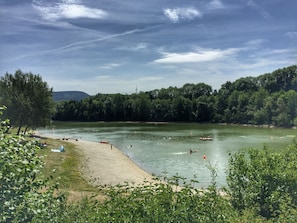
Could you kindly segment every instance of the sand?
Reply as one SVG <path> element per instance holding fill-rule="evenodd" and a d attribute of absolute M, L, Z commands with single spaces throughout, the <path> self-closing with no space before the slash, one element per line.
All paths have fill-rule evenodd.
<path fill-rule="evenodd" d="M 68 141 L 75 144 L 83 156 L 82 163 L 82 172 L 85 178 L 90 181 L 94 185 L 113 185 L 129 183 L 138 185 L 146 181 L 153 182 L 153 176 L 147 172 L 142 169 L 128 157 L 122 152 L 118 149 L 110 144 L 106 144 L 97 142 L 92 142 L 80 140 L 77 141 L 73 140 Z"/>

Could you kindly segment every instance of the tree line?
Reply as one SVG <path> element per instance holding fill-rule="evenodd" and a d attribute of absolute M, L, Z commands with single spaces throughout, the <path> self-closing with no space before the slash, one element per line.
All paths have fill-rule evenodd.
<path fill-rule="evenodd" d="M 56 111 L 53 117 L 54 120 L 71 121 L 156 121 L 193 122 L 235 123 L 240 124 L 271 125 L 289 127 L 297 125 L 297 121 L 296 117 L 297 111 L 297 66 L 294 65 L 255 77 L 243 77 L 233 82 L 229 81 L 223 84 L 219 90 L 213 90 L 211 86 L 204 83 L 193 84 L 187 83 L 180 88 L 172 87 L 157 89 L 150 91 L 131 94 L 100 94 L 78 101 L 73 100 L 60 102 L 56 104 Z"/>
<path fill-rule="evenodd" d="M 223 84 L 219 90 L 213 90 L 211 86 L 204 83 L 192 84 L 186 83 L 181 88 L 170 87 L 132 94 L 99 94 L 78 101 L 72 100 L 58 102 L 54 105 L 52 99 L 52 89 L 42 80 L 41 76 L 30 73 L 24 73 L 19 69 L 14 75 L 6 73 L 4 77 L 0 77 L 0 104 L 6 106 L 3 116 L 11 120 L 11 124 L 18 128 L 18 134 L 22 127 L 34 129 L 49 124 L 50 120 L 73 121 L 148 121 L 195 122 L 232 123 L 262 125 L 271 125 L 289 127 L 297 125 L 296 111 L 297 101 L 297 66 L 294 65 L 255 77 L 243 77 L 233 82 L 229 81 Z"/>

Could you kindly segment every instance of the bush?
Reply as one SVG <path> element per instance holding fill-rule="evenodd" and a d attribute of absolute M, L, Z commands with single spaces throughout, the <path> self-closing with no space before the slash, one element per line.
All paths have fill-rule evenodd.
<path fill-rule="evenodd" d="M 79 222 L 140 222 L 144 223 L 169 222 L 226 222 L 231 219 L 236 215 L 236 213 L 226 198 L 222 197 L 214 186 L 210 186 L 207 190 L 201 190 L 193 188 L 189 185 L 185 185 L 176 189 L 176 185 L 169 183 L 160 182 L 150 183 L 146 182 L 142 185 L 132 186 L 128 185 L 122 185 L 103 187 L 102 188 L 106 198 L 102 203 L 94 199 L 85 199 L 78 204 L 74 204 L 68 207 L 67 218 L 63 222 L 73 222 L 74 217 L 78 223 Z M 179 180 L 178 177 L 173 180 Z"/>
<path fill-rule="evenodd" d="M 228 182 L 230 199 L 233 206 L 241 212 L 248 209 L 255 211 L 255 213 L 268 219 L 272 219 L 285 218 L 293 214 L 296 218 L 297 192 L 297 150 L 296 146 L 291 146 L 282 153 L 270 152 L 266 147 L 262 150 L 251 149 L 246 153 L 242 151 L 230 157 L 227 181 Z"/>
<path fill-rule="evenodd" d="M 36 155 L 39 148 L 35 141 L 26 141 L 23 137 L 6 134 L 8 128 L 9 120 L 4 121 L 1 121 L 0 136 L 0 154 L 1 158 L 0 163 L 0 217 L 0 222 L 56 222 L 57 217 L 65 204 L 65 200 L 64 196 L 59 194 L 55 197 L 54 193 L 56 185 L 49 185 L 49 179 L 43 179 L 40 172 L 44 164 L 41 158 Z"/>

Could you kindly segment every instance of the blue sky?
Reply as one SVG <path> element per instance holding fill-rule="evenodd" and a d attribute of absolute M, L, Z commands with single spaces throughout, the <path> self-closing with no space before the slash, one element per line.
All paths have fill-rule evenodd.
<path fill-rule="evenodd" d="M 256 76 L 297 63 L 297 0 L 291 0 L 102 0 L 1 0 L 0 5 L 0 74 L 10 73 L 14 74 L 17 69 L 38 74 L 56 91 L 69 90 L 80 90 L 93 95 L 99 93 L 134 93 L 136 89 L 141 92 L 173 86 L 180 87 L 187 83 L 206 83 L 218 90 L 223 83 L 247 76 Z"/>

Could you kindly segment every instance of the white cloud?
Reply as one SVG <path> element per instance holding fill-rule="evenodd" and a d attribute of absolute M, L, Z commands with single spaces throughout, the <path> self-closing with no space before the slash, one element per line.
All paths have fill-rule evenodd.
<path fill-rule="evenodd" d="M 87 18 L 98 19 L 103 18 L 107 16 L 106 12 L 100 9 L 94 8 L 90 8 L 83 5 L 79 4 L 79 1 L 71 0 L 62 0 L 62 2 L 53 4 L 44 3 L 40 1 L 34 0 L 36 1 L 33 1 L 32 5 L 41 15 L 45 20 L 54 21 L 56 21 L 63 18 L 73 19 L 80 18 Z"/>
<path fill-rule="evenodd" d="M 98 80 L 97 79 L 99 80 L 112 78 L 111 77 L 110 75 L 101 75 L 100 76 L 96 76 L 94 79 Z"/>
<path fill-rule="evenodd" d="M 122 46 L 114 48 L 114 49 L 119 50 L 134 52 L 137 52 L 144 51 L 148 50 L 149 44 L 142 42 L 144 43 L 139 43 L 135 45 Z"/>
<path fill-rule="evenodd" d="M 137 44 L 137 46 L 135 47 L 135 51 L 136 50 L 146 49 L 147 48 L 147 44 L 145 43 L 141 43 Z"/>
<path fill-rule="evenodd" d="M 285 34 L 289 37 L 293 39 L 297 39 L 297 31 L 291 31 L 293 32 L 288 32 Z"/>
<path fill-rule="evenodd" d="M 138 82 L 143 82 L 144 84 L 148 81 L 153 81 L 151 82 L 163 80 L 164 78 L 165 77 L 157 76 L 144 76 L 146 77 L 142 77 L 136 80 Z"/>
<path fill-rule="evenodd" d="M 212 0 L 208 5 L 208 9 L 213 10 L 217 9 L 221 9 L 224 8 L 224 7 L 221 1 L 219 0 Z"/>
<path fill-rule="evenodd" d="M 63 3 L 68 4 L 79 4 L 82 2 L 79 0 L 62 0 Z"/>
<path fill-rule="evenodd" d="M 264 19 L 270 19 L 272 16 L 263 8 L 262 7 L 255 3 L 254 2 L 253 0 L 240 0 L 243 2 L 249 7 L 254 10 L 258 12 Z"/>
<path fill-rule="evenodd" d="M 245 43 L 244 44 L 242 49 L 249 51 L 252 50 L 256 50 L 260 49 L 265 42 L 268 42 L 264 39 L 255 39 L 251 40 Z"/>
<path fill-rule="evenodd" d="M 178 8 L 170 9 L 168 8 L 163 10 L 165 16 L 171 20 L 172 22 L 176 23 L 180 21 L 181 20 L 192 20 L 196 17 L 202 17 L 202 15 L 197 9 L 189 7 L 190 8 Z"/>
<path fill-rule="evenodd" d="M 230 57 L 237 53 L 240 49 L 234 48 L 230 48 L 225 50 L 215 49 L 205 49 L 199 48 L 193 52 L 175 53 L 162 52 L 163 57 L 154 61 L 156 63 L 193 63 L 206 62 L 210 61 L 219 60 L 226 57 Z"/>
<path fill-rule="evenodd" d="M 258 46 L 266 42 L 266 40 L 264 39 L 254 39 L 252 40 L 251 40 L 245 43 L 245 45 L 252 46 Z"/>
<path fill-rule="evenodd" d="M 259 50 L 261 51 L 254 50 L 256 51 L 252 54 L 250 54 L 251 58 L 255 58 L 257 60 L 262 60 L 264 58 L 268 58 L 272 61 L 281 60 L 278 58 L 282 58 L 284 59 L 286 55 L 294 53 L 294 49 L 275 49 L 268 48 L 264 49 Z"/>
<path fill-rule="evenodd" d="M 109 64 L 105 64 L 99 67 L 99 68 L 104 69 L 110 69 L 115 68 L 121 66 L 121 64 L 111 63 L 107 63 Z"/>

